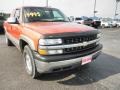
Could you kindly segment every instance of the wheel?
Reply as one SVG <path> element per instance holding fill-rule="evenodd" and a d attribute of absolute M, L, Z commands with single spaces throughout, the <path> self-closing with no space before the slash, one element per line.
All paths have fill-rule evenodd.
<path fill-rule="evenodd" d="M 6 44 L 9 46 L 14 46 L 12 42 L 7 38 L 7 35 L 6 38 Z"/>
<path fill-rule="evenodd" d="M 119 28 L 119 25 L 117 25 L 117 28 Z"/>
<path fill-rule="evenodd" d="M 97 30 L 98 26 L 97 25 L 94 26 Z"/>
<path fill-rule="evenodd" d="M 37 71 L 35 63 L 33 56 L 33 54 L 31 48 L 27 45 L 24 47 L 23 56 L 25 64 L 25 68 L 28 74 L 29 75 L 34 79 L 38 77 L 39 73 Z"/>
<path fill-rule="evenodd" d="M 105 28 L 105 26 L 106 25 L 102 24 L 102 28 Z"/>
<path fill-rule="evenodd" d="M 110 24 L 110 28 L 113 28 L 112 24 L 111 26 Z"/>

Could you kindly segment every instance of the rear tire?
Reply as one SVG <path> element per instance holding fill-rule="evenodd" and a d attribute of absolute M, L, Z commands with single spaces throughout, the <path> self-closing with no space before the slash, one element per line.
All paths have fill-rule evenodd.
<path fill-rule="evenodd" d="M 38 74 L 35 63 L 33 56 L 33 54 L 31 48 L 27 45 L 24 47 L 23 56 L 25 64 L 25 67 L 28 74 L 29 75 L 34 79 L 38 77 L 39 76 L 39 72 Z"/>

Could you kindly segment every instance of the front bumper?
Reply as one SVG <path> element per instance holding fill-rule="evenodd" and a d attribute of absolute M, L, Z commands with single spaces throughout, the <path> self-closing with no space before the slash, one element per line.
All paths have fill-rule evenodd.
<path fill-rule="evenodd" d="M 54 61 L 54 60 L 50 62 L 46 61 L 48 62 L 44 61 L 43 62 L 44 59 L 43 57 L 43 60 L 37 59 L 39 58 L 35 58 L 36 67 L 38 72 L 41 73 L 45 73 L 56 72 L 70 69 L 80 66 L 81 66 L 82 60 L 82 58 L 88 56 L 92 56 L 92 60 L 96 59 L 98 55 L 99 56 L 100 55 L 102 47 L 101 45 L 101 48 L 100 48 L 96 50 L 91 52 L 92 53 L 85 54 L 81 56 L 72 58 L 67 58 L 69 59 L 65 58 L 67 59 L 63 58 L 60 59 L 62 60 Z M 56 59 L 58 59 L 57 57 Z"/>

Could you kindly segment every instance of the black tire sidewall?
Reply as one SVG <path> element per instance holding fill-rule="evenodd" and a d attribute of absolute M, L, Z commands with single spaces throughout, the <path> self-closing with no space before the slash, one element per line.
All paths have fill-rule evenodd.
<path fill-rule="evenodd" d="M 27 45 L 24 47 L 23 57 L 25 65 L 26 70 L 29 75 L 33 77 L 31 78 L 36 78 L 37 74 L 36 66 L 35 63 L 33 55 L 31 48 Z M 26 64 L 25 56 L 27 54 L 30 56 L 31 60 L 32 68 L 32 72 L 30 74 L 28 71 L 26 67 L 27 67 Z"/>

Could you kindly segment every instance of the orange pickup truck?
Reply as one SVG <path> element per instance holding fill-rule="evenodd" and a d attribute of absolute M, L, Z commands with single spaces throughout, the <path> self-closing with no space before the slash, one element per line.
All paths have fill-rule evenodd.
<path fill-rule="evenodd" d="M 7 45 L 10 46 L 14 45 L 22 52 L 24 61 L 25 61 L 25 65 L 27 73 L 33 78 L 35 78 L 39 75 L 43 73 L 48 73 L 55 72 L 72 69 L 89 63 L 96 59 L 97 56 L 101 53 L 102 45 L 99 43 L 101 34 L 100 31 L 88 26 L 78 24 L 70 22 L 68 18 L 59 10 L 55 8 L 41 7 L 35 7 L 26 6 L 18 8 L 17 8 L 13 11 L 11 15 L 4 23 L 4 25 L 6 40 Z"/>

